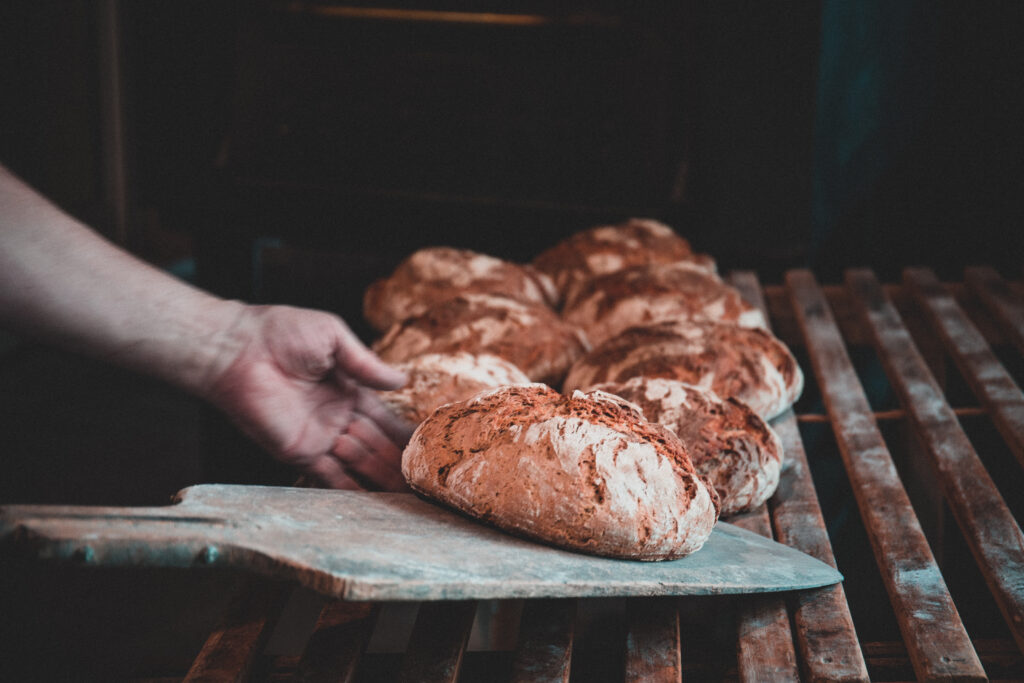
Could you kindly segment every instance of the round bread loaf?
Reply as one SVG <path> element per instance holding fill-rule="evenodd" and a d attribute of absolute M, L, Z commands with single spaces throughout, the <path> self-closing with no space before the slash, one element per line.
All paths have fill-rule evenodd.
<path fill-rule="evenodd" d="M 438 409 L 417 428 L 403 454 L 402 471 L 413 490 L 511 532 L 572 550 L 614 557 L 644 560 L 674 559 L 700 549 L 718 517 L 718 494 L 697 475 L 679 439 L 665 428 L 647 421 L 636 407 L 619 398 L 598 392 L 566 397 L 542 384 L 499 388 Z"/>
<path fill-rule="evenodd" d="M 714 273 L 716 265 L 710 256 L 694 253 L 688 241 L 676 234 L 669 226 L 654 220 L 633 218 L 621 224 L 599 226 L 576 233 L 538 255 L 533 261 L 534 267 L 551 277 L 563 301 L 573 298 L 577 290 L 591 278 L 636 266 L 654 263 L 669 263 L 679 261 L 691 261 Z"/>
<path fill-rule="evenodd" d="M 600 384 L 594 389 L 616 395 L 640 407 L 648 420 L 663 425 L 679 436 L 697 471 L 715 488 L 721 499 L 721 513 L 722 517 L 752 510 L 766 501 L 776 491 L 782 467 L 783 453 L 781 442 L 770 426 L 743 403 L 735 399 L 722 399 L 710 391 L 675 380 L 660 378 L 635 377 L 627 381 Z"/>
<path fill-rule="evenodd" d="M 734 324 L 706 321 L 665 322 L 630 328 L 599 345 L 576 362 L 570 370 L 564 384 L 564 391 L 585 390 L 605 382 L 623 382 L 637 376 L 677 379 L 713 391 L 722 398 L 736 398 L 745 403 L 764 419 L 771 419 L 784 411 L 796 401 L 803 389 L 803 375 L 795 359 L 784 344 L 764 329 L 740 327 Z"/>
<path fill-rule="evenodd" d="M 668 320 L 706 319 L 734 323 L 744 327 L 767 327 L 763 314 L 744 300 L 738 291 L 724 282 L 715 274 L 691 262 L 677 262 L 669 264 L 650 264 L 592 278 L 578 290 L 574 297 L 566 302 L 562 314 L 564 320 L 584 330 L 592 344 L 596 345 L 628 328 Z"/>
<path fill-rule="evenodd" d="M 428 417 L 437 407 L 452 402 L 465 400 L 484 390 L 509 385 L 530 383 L 530 379 L 515 365 L 494 355 L 458 352 L 450 354 L 425 354 L 394 365 L 408 375 L 408 382 L 399 390 L 378 392 L 382 399 L 399 415 L 412 424 L 418 424 Z"/>
<path fill-rule="evenodd" d="M 364 316 L 377 331 L 385 331 L 392 325 L 414 315 L 419 315 L 432 305 L 460 294 L 473 293 L 485 293 L 501 295 L 518 300 L 552 306 L 557 305 L 558 295 L 550 278 L 529 265 L 520 265 L 468 250 L 445 247 L 433 247 L 418 250 L 402 262 L 389 277 L 378 280 L 367 289 L 364 298 Z"/>
<path fill-rule="evenodd" d="M 478 354 L 493 354 L 510 362 L 522 370 L 531 380 L 552 384 L 560 383 L 568 369 L 589 347 L 585 334 L 562 321 L 555 312 L 545 306 L 515 301 L 504 297 L 478 294 L 459 296 L 436 304 L 423 313 L 395 324 L 372 348 L 388 363 L 402 362 L 426 353 L 452 353 L 462 351 Z"/>

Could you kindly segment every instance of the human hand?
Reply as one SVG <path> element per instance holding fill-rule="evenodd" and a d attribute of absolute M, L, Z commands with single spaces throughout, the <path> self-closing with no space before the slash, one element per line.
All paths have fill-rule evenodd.
<path fill-rule="evenodd" d="M 243 306 L 230 330 L 229 358 L 219 359 L 206 392 L 208 399 L 227 413 L 240 428 L 282 462 L 293 466 L 318 484 L 339 489 L 376 488 L 386 490 L 408 490 L 401 472 L 401 453 L 414 427 L 392 414 L 372 389 L 396 389 L 404 384 L 406 376 L 381 361 L 361 343 L 340 318 L 324 312 L 281 306 Z"/>

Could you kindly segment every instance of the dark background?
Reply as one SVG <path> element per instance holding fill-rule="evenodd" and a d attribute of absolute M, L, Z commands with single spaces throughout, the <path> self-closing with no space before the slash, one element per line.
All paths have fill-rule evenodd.
<path fill-rule="evenodd" d="M 786 268 L 811 266 L 823 283 L 838 282 L 845 266 L 869 266 L 892 283 L 905 265 L 930 265 L 946 280 L 958 280 L 965 265 L 991 263 L 1010 279 L 1020 279 L 1024 236 L 1024 6 L 1007 2 L 741 2 L 627 3 L 463 2 L 394 1 L 386 7 L 503 12 L 542 18 L 540 25 L 377 19 L 315 10 L 343 5 L 293 3 L 292 12 L 252 2 L 117 3 L 92 0 L 0 3 L 0 160 L 66 209 L 146 259 L 225 296 L 323 307 L 340 313 L 366 338 L 358 307 L 366 285 L 418 246 L 449 243 L 523 261 L 575 230 L 636 215 L 659 217 L 718 260 L 723 269 L 755 268 L 765 283 L 779 283 Z M 179 488 L 200 481 L 286 481 L 290 474 L 276 469 L 194 400 L 158 383 L 14 337 L 0 345 L 0 503 L 162 504 Z M 160 673 L 195 652 L 228 580 L 220 576 L 200 586 L 161 573 L 94 576 L 22 567 L 0 569 L 9 587 L 39 575 L 20 601 L 0 603 L 23 617 L 3 620 L 0 641 L 11 644 L 52 628 L 52 613 L 68 614 L 43 654 L 106 671 L 126 666 Z M 108 34 L 112 16 L 118 27 L 123 156 L 111 153 Z M 863 537 L 844 542 L 840 515 L 829 509 L 838 554 L 871 562 Z M 109 598 L 121 591 L 130 605 L 146 602 L 177 616 L 161 630 L 149 614 L 127 614 Z M 858 629 L 894 638 L 858 605 Z M 124 193 L 112 191 L 111 164 L 126 171 Z M 107 660 L 101 643 L 122 644 Z"/>

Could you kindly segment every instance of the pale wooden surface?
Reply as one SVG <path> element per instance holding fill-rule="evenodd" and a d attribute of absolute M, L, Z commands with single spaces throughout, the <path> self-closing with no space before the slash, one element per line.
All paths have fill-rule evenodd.
<path fill-rule="evenodd" d="M 163 508 L 106 508 L 39 506 L 0 507 L 0 540 L 6 540 L 10 552 L 17 550 L 37 557 L 79 561 L 87 564 L 130 566 L 232 566 L 279 579 L 291 579 L 322 594 L 352 600 L 453 600 L 537 597 L 590 597 L 721 594 L 776 591 L 822 586 L 841 580 L 836 570 L 802 553 L 733 526 L 719 522 L 702 550 L 676 561 L 642 562 L 610 559 L 569 552 L 519 539 L 461 516 L 409 494 L 366 493 L 275 487 L 204 485 L 183 490 L 180 504 Z"/>

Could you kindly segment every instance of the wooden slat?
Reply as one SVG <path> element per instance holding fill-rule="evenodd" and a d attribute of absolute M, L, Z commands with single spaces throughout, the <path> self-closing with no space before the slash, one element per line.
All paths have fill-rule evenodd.
<path fill-rule="evenodd" d="M 793 612 L 797 643 L 809 680 L 868 681 L 868 674 L 842 584 L 797 593 L 793 600 Z M 771 518 L 774 526 L 776 540 L 809 554 L 832 566 L 836 565 L 794 412 L 790 409 L 771 423 L 782 443 L 785 456 L 785 464 L 777 491 L 770 501 Z M 760 307 L 768 319 L 761 287 L 754 272 L 733 274 L 732 282 L 748 302 Z"/>
<path fill-rule="evenodd" d="M 1003 331 L 1024 355 L 1024 301 L 999 274 L 995 269 L 987 266 L 969 268 L 965 269 L 965 280 L 970 288 L 997 320 Z"/>
<path fill-rule="evenodd" d="M 790 681 L 799 678 L 789 619 L 784 599 L 777 595 L 767 594 L 762 596 L 750 596 L 740 604 L 737 617 L 737 661 L 740 680 L 755 683 L 759 681 Z M 766 505 L 761 505 L 756 510 L 729 518 L 730 523 L 766 537 L 772 538 L 771 523 Z"/>
<path fill-rule="evenodd" d="M 530 600 L 525 602 L 521 619 L 518 642 L 510 683 L 565 683 L 569 681 L 577 602 L 576 600 Z"/>
<path fill-rule="evenodd" d="M 358 664 L 372 633 L 379 611 L 379 606 L 368 603 L 352 603 L 333 599 L 325 605 L 297 668 L 294 680 L 306 683 L 347 683 L 353 680 Z"/>
<path fill-rule="evenodd" d="M 985 409 L 1016 458 L 1024 467 L 1024 394 L 1000 362 L 981 333 L 972 323 L 953 297 L 929 269 L 907 269 L 904 273 L 904 281 L 912 295 L 942 339 L 958 368 Z"/>
<path fill-rule="evenodd" d="M 270 584 L 252 582 L 232 600 L 220 625 L 208 638 L 184 679 L 185 683 L 221 683 L 247 680 L 251 671 L 278 619 L 291 590 L 285 585 L 276 583 Z"/>
<path fill-rule="evenodd" d="M 889 452 L 874 420 L 868 402 L 821 289 L 809 271 L 798 270 L 787 273 L 786 280 L 798 322 L 805 339 L 814 370 L 833 428 L 840 451 L 880 572 L 917 676 L 924 681 L 945 678 L 984 681 L 986 677 L 911 506 Z"/>
<path fill-rule="evenodd" d="M 791 629 L 784 599 L 779 596 L 768 595 L 752 598 L 742 603 L 737 616 L 738 637 L 737 642 L 737 659 L 739 678 L 744 681 L 784 681 L 798 679 L 798 673 Z M 755 274 L 751 272 L 736 272 L 731 275 L 730 281 L 747 302 L 761 310 L 767 321 L 769 315 L 763 294 Z M 766 504 L 753 511 L 730 519 L 731 523 L 768 538 L 772 538 L 771 522 Z"/>
<path fill-rule="evenodd" d="M 893 387 L 898 394 L 937 472 L 949 506 L 1014 637 L 1024 652 L 1024 535 L 944 397 L 943 393 L 915 347 L 896 310 L 870 271 L 852 270 L 847 272 L 846 280 L 860 309 Z"/>
<path fill-rule="evenodd" d="M 462 663 L 476 611 L 476 601 L 458 601 L 454 602 L 426 602 L 421 604 L 402 664 L 401 680 L 410 683 L 450 683 L 455 681 Z"/>
<path fill-rule="evenodd" d="M 625 679 L 626 683 L 677 683 L 681 681 L 682 671 L 680 648 L 680 631 L 678 613 L 675 600 L 660 598 L 635 598 L 627 601 L 627 629 Z"/>

